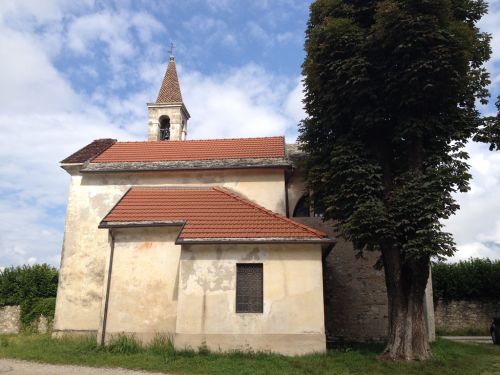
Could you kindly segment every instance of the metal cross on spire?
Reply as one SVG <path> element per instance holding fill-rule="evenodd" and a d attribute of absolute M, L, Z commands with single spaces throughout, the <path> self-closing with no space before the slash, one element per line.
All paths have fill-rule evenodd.
<path fill-rule="evenodd" d="M 171 42 L 170 51 L 170 59 L 173 59 L 174 56 L 173 53 L 175 46 L 173 42 Z"/>

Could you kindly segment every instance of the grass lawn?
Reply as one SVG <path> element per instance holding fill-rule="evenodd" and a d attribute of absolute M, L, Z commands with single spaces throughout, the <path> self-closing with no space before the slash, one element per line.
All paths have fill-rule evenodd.
<path fill-rule="evenodd" d="M 321 354 L 293 357 L 259 353 L 235 353 L 227 354 L 211 353 L 201 348 L 199 354 L 189 350 L 175 351 L 167 340 L 160 340 L 148 348 L 141 348 L 132 340 L 123 339 L 106 348 L 98 347 L 93 337 L 54 339 L 47 335 L 20 335 L 18 336 L 0 336 L 0 357 L 21 359 L 56 364 L 73 364 L 100 367 L 119 367 L 177 374 L 335 374 L 440 374 L 500 374 L 500 346 L 481 344 L 462 344 L 440 339 L 433 345 L 433 358 L 427 361 L 404 364 L 382 362 L 376 359 L 383 347 L 370 345 L 359 345 L 346 346 Z"/>

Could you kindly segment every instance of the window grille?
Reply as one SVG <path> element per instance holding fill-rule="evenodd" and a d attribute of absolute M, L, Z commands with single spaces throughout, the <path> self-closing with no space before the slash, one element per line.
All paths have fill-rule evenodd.
<path fill-rule="evenodd" d="M 236 313 L 263 313 L 263 264 L 246 263 L 244 264 L 237 264 L 236 296 Z"/>

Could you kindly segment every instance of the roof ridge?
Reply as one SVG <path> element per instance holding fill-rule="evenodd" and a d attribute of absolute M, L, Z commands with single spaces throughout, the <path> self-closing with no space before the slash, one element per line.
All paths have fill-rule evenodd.
<path fill-rule="evenodd" d="M 215 141 L 248 140 L 272 139 L 276 139 L 280 138 L 284 140 L 286 138 L 283 136 L 265 136 L 263 137 L 244 137 L 224 138 L 202 139 L 177 140 L 169 140 L 168 142 L 162 141 L 116 141 L 115 144 L 132 143 L 157 144 L 180 143 L 180 142 L 184 143 L 188 142 L 208 142 Z"/>
<path fill-rule="evenodd" d="M 284 216 L 267 209 L 236 194 L 230 191 L 223 187 L 219 186 L 213 186 L 212 189 L 223 193 L 245 204 L 254 208 L 258 209 L 279 219 L 290 223 L 298 227 L 314 234 L 318 236 L 318 235 L 324 237 L 328 237 L 326 233 L 309 227 L 300 223 L 294 221 Z"/>
<path fill-rule="evenodd" d="M 182 186 L 166 186 L 146 185 L 143 185 L 139 186 L 132 186 L 131 189 L 136 189 L 143 190 L 147 189 L 160 190 L 208 190 L 206 191 L 213 190 L 211 186 L 207 187 L 201 186 L 194 186 L 190 187 Z"/>

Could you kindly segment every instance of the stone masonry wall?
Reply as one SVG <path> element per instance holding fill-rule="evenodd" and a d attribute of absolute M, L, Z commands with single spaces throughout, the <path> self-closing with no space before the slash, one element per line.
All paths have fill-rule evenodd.
<path fill-rule="evenodd" d="M 18 334 L 20 327 L 20 306 L 5 306 L 0 308 L 0 334 Z"/>
<path fill-rule="evenodd" d="M 466 329 L 468 328 L 479 329 L 487 331 L 491 325 L 493 317 L 500 317 L 500 301 L 469 301 L 455 300 L 447 301 L 440 299 L 435 302 L 435 313 L 436 329 L 443 331 L 453 331 Z"/>
<path fill-rule="evenodd" d="M 380 342 L 386 340 L 388 329 L 388 311 L 385 281 L 383 270 L 375 270 L 373 266 L 379 257 L 378 253 L 366 252 L 362 258 L 356 258 L 356 253 L 350 243 L 337 238 L 338 240 L 330 254 L 326 259 L 325 281 L 324 285 L 325 301 L 325 322 L 328 341 Z M 331 223 L 323 223 L 321 218 L 313 217 L 294 217 L 295 220 L 328 233 L 330 237 L 335 237 Z"/>

